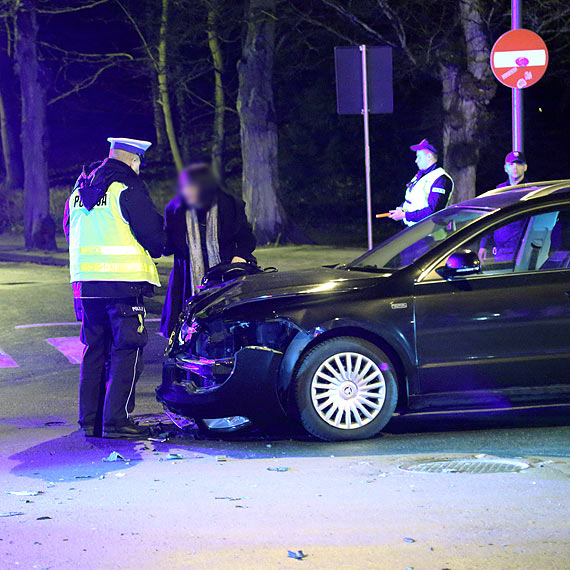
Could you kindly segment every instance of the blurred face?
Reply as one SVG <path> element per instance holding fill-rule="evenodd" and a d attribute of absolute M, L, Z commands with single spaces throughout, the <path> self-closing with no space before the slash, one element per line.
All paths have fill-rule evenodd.
<path fill-rule="evenodd" d="M 179 188 L 179 192 L 183 199 L 185 203 L 189 206 L 194 207 L 199 206 L 200 198 L 200 191 L 197 185 L 190 183 L 186 177 L 182 177 L 180 181 Z"/>
<path fill-rule="evenodd" d="M 417 166 L 419 170 L 424 170 L 428 168 L 437 161 L 435 155 L 429 151 L 425 150 L 420 150 L 416 152 L 416 157 L 415 161 Z"/>
<path fill-rule="evenodd" d="M 527 164 L 516 162 L 509 162 L 505 164 L 504 169 L 508 176 L 511 183 L 514 183 L 519 181 L 523 178 L 525 173 L 527 170 Z"/>

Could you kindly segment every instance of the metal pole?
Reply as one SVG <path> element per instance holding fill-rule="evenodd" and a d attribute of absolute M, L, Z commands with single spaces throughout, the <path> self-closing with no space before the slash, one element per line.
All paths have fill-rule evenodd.
<path fill-rule="evenodd" d="M 373 247 L 372 228 L 372 215 L 371 192 L 371 178 L 370 174 L 371 170 L 370 149 L 369 124 L 368 88 L 367 79 L 367 69 L 366 46 L 361 44 L 360 49 L 362 56 L 363 107 L 362 111 L 364 119 L 364 140 L 365 162 L 366 186 L 367 220 L 368 246 L 369 251 Z"/>
<path fill-rule="evenodd" d="M 522 89 L 512 88 L 512 150 L 519 151 L 524 151 L 523 126 L 523 96 Z M 511 0 L 511 26 L 513 30 L 521 28 L 521 20 L 522 0 Z"/>

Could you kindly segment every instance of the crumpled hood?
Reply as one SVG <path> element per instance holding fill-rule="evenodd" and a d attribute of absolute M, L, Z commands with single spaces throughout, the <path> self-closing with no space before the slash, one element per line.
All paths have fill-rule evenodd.
<path fill-rule="evenodd" d="M 116 181 L 122 182 L 128 185 L 129 178 L 136 175 L 129 166 L 114 159 L 107 159 L 103 161 L 92 165 L 87 170 L 84 168 L 75 185 L 80 195 L 81 201 L 87 210 L 91 211 L 104 195 L 111 184 Z"/>
<path fill-rule="evenodd" d="M 359 290 L 375 286 L 381 279 L 390 274 L 382 274 L 345 271 L 326 268 L 318 268 L 297 271 L 268 273 L 243 277 L 217 289 L 206 290 L 196 298 L 192 304 L 194 314 L 201 313 L 205 316 L 210 316 L 227 309 L 248 303 L 266 301 L 290 296 L 294 297 L 310 295 L 328 295 Z"/>

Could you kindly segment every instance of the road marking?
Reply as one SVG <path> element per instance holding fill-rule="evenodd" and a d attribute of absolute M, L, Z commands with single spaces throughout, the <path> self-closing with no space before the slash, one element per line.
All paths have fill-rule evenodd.
<path fill-rule="evenodd" d="M 6 353 L 0 349 L 0 368 L 12 368 L 19 367 L 19 365 Z"/>
<path fill-rule="evenodd" d="M 46 338 L 45 341 L 54 347 L 66 357 L 71 364 L 80 364 L 83 358 L 84 346 L 79 337 L 57 337 L 55 338 Z"/>
<path fill-rule="evenodd" d="M 81 322 L 58 322 L 54 323 L 44 323 L 30 324 L 18 325 L 13 328 L 18 329 L 23 329 L 44 327 L 65 326 L 70 326 L 74 325 L 78 326 L 81 325 Z M 144 322 L 160 322 L 160 318 L 147 318 Z"/>

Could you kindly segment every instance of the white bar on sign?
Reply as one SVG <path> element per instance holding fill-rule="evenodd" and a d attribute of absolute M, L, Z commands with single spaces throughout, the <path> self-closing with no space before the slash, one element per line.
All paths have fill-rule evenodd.
<path fill-rule="evenodd" d="M 516 61 L 520 58 L 526 58 L 529 62 L 526 66 L 541 66 L 546 64 L 546 51 L 542 49 L 537 50 L 525 50 L 509 51 L 495 52 L 493 55 L 493 64 L 495 68 L 508 68 L 517 66 Z"/>

